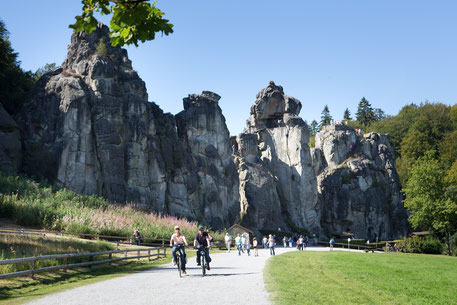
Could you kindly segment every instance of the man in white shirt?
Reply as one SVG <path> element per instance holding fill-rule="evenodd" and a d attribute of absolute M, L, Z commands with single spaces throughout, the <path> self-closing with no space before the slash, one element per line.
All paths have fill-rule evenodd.
<path fill-rule="evenodd" d="M 232 239 L 228 232 L 227 232 L 225 236 L 225 242 L 228 253 L 230 253 L 231 243 L 231 239 Z"/>

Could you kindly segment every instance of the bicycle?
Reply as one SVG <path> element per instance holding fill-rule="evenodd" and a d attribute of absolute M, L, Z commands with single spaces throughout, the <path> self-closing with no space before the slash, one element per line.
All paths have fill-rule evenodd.
<path fill-rule="evenodd" d="M 205 265 L 206 255 L 205 248 L 201 246 L 198 246 L 197 249 L 198 252 L 199 250 L 200 255 L 202 271 L 202 276 L 205 276 L 206 274 L 206 263 Z"/>
<path fill-rule="evenodd" d="M 181 268 L 183 260 L 185 260 L 184 256 L 182 251 L 181 251 L 184 246 L 185 245 L 177 245 L 176 253 L 177 252 L 178 252 L 176 256 L 177 256 L 176 264 L 178 269 L 180 279 L 182 276 L 182 268 Z"/>

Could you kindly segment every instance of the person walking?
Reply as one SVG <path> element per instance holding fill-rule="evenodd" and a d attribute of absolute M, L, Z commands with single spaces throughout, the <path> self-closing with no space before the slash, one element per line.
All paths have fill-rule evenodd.
<path fill-rule="evenodd" d="M 335 242 L 333 237 L 332 237 L 329 243 L 330 245 L 330 251 L 333 251 L 334 244 Z"/>
<path fill-rule="evenodd" d="M 137 245 L 140 245 L 141 243 L 141 234 L 139 230 L 140 229 L 136 229 L 134 232 L 135 240 L 136 238 Z"/>
<path fill-rule="evenodd" d="M 225 239 L 226 249 L 227 247 L 227 252 L 230 253 L 231 247 L 231 239 L 232 239 L 228 232 L 227 232 L 224 239 Z"/>
<path fill-rule="evenodd" d="M 239 233 L 238 233 L 236 238 L 235 239 L 236 248 L 237 248 L 239 256 L 241 255 L 242 246 L 241 241 L 241 237 Z"/>
<path fill-rule="evenodd" d="M 304 239 L 302 235 L 299 237 L 299 241 L 300 245 L 299 250 L 303 251 L 304 245 L 303 246 L 304 240 Z"/>
<path fill-rule="evenodd" d="M 308 245 L 309 240 L 307 235 L 305 235 L 304 238 L 303 243 L 305 244 L 303 245 L 305 250 L 306 250 L 306 248 Z"/>
<path fill-rule="evenodd" d="M 258 256 L 258 242 L 255 236 L 253 239 L 253 240 L 254 256 Z"/>
<path fill-rule="evenodd" d="M 270 255 L 275 255 L 275 244 L 276 246 L 275 240 L 272 234 L 270 234 L 268 240 L 268 244 L 270 251 Z"/>
<path fill-rule="evenodd" d="M 242 236 L 241 234 L 242 253 L 243 251 L 243 254 L 246 249 L 246 237 L 244 233 Z"/>
<path fill-rule="evenodd" d="M 244 241 L 245 239 L 245 244 L 244 246 L 247 251 L 249 257 L 250 255 L 250 245 L 251 247 L 249 235 L 245 234 L 244 238 L 245 237 Z"/>
<path fill-rule="evenodd" d="M 285 249 L 287 246 L 287 239 L 284 235 L 283 239 L 283 243 Z"/>
<path fill-rule="evenodd" d="M 293 241 L 292 237 L 289 237 L 288 241 L 289 243 L 289 247 L 292 248 L 293 246 Z"/>
<path fill-rule="evenodd" d="M 301 237 L 299 237 L 296 242 L 297 244 L 297 250 L 300 250 L 301 244 Z"/>
<path fill-rule="evenodd" d="M 263 236 L 262 242 L 264 250 L 266 247 L 267 249 L 268 240 L 266 236 Z"/>

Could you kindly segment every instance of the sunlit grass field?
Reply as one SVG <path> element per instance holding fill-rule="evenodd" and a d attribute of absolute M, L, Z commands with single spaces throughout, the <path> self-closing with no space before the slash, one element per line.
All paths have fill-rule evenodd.
<path fill-rule="evenodd" d="M 457 257 L 452 257 L 414 254 L 392 253 L 352 253 L 335 251 L 333 252 L 293 252 L 273 257 L 267 263 L 264 274 L 267 289 L 271 294 L 271 300 L 277 304 L 457 304 Z"/>

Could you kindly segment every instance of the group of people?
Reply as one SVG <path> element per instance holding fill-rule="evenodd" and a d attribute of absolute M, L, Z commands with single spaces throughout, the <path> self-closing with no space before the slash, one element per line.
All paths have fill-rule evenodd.
<path fill-rule="evenodd" d="M 197 250 L 196 254 L 197 254 L 196 260 L 197 262 L 197 266 L 201 266 L 201 249 L 204 249 L 204 253 L 206 265 L 206 269 L 210 271 L 210 265 L 211 259 L 209 255 L 209 250 L 211 249 L 213 240 L 211 236 L 208 232 L 204 230 L 203 226 L 199 226 L 198 231 L 194 238 L 194 246 Z M 186 264 L 187 262 L 185 250 L 185 246 L 188 246 L 188 243 L 184 235 L 182 234 L 179 226 L 174 226 L 175 233 L 171 236 L 170 243 L 170 247 L 172 247 L 173 264 L 176 265 L 178 258 L 178 252 L 182 259 L 181 262 L 181 269 L 183 274 L 186 274 Z"/>
<path fill-rule="evenodd" d="M 235 239 L 235 245 L 238 251 L 239 256 L 246 251 L 248 255 L 249 256 L 250 256 L 250 252 L 251 246 L 249 235 L 246 233 L 242 235 L 238 233 Z M 256 238 L 254 237 L 252 242 L 252 246 L 254 250 L 254 256 L 258 256 L 258 242 Z M 231 241 L 231 237 L 227 232 L 225 238 L 225 239 L 228 252 L 230 253 Z"/>

